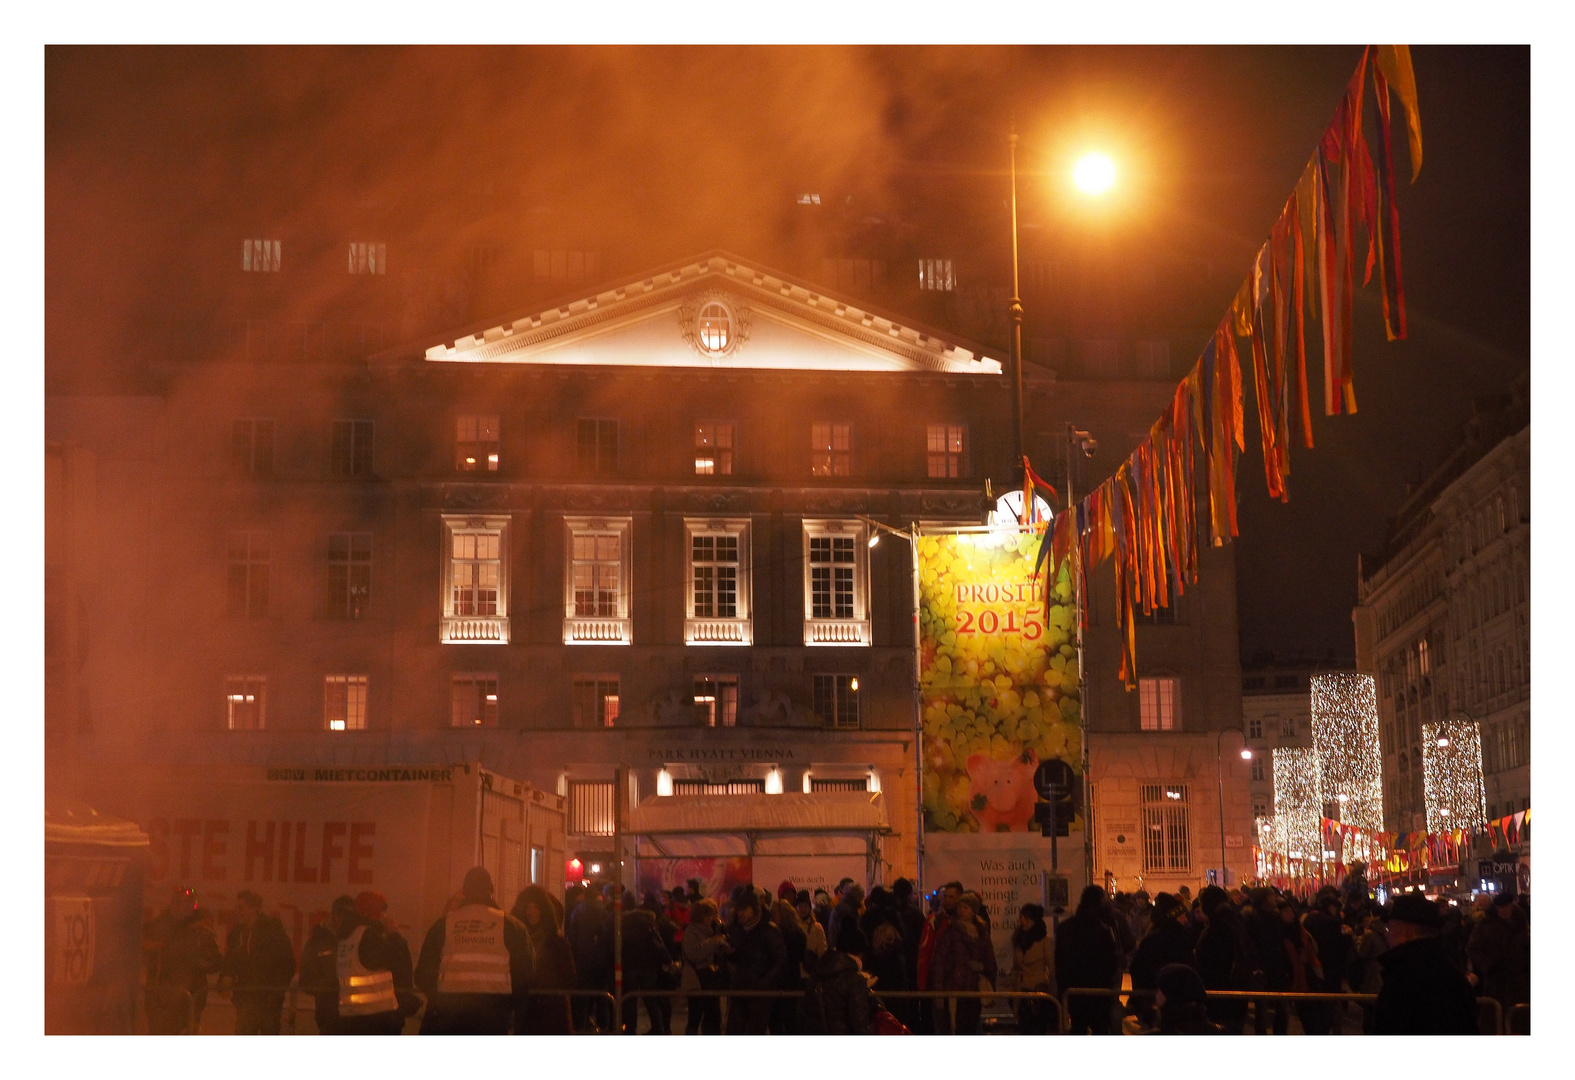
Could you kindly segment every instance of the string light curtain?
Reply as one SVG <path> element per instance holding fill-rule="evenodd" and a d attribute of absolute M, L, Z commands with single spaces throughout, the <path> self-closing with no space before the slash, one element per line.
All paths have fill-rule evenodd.
<path fill-rule="evenodd" d="M 1314 746 L 1319 760 L 1322 795 L 1335 812 L 1330 815 L 1342 823 L 1374 831 L 1383 829 L 1382 772 L 1375 680 L 1372 676 L 1353 673 L 1315 675 L 1311 681 L 1311 711 Z"/>
<path fill-rule="evenodd" d="M 1423 723 L 1423 747 L 1424 790 L 1428 832 L 1435 833 L 1482 826 L 1487 821 L 1479 726 L 1476 721 L 1455 719 Z"/>
<path fill-rule="evenodd" d="M 1303 867 L 1320 864 L 1322 860 L 1323 842 L 1321 827 L 1323 800 L 1320 764 L 1316 748 L 1275 748 L 1273 752 L 1275 811 L 1272 835 L 1275 848 L 1293 863 L 1300 861 Z"/>

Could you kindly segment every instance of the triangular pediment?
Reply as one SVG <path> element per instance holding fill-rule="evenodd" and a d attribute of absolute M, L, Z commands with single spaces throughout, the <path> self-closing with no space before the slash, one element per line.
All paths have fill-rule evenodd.
<path fill-rule="evenodd" d="M 423 356 L 428 362 L 820 371 L 896 371 L 998 375 L 1004 369 L 1001 358 L 987 354 L 984 347 L 871 308 L 867 302 L 834 293 L 722 253 L 712 253 L 651 274 L 425 346 Z"/>

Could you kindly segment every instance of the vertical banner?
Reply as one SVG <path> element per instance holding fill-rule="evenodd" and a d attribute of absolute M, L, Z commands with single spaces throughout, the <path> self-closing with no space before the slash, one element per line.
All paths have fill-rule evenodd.
<path fill-rule="evenodd" d="M 1081 697 L 1075 641 L 1075 613 L 1067 567 L 1063 565 L 1047 600 L 1033 572 L 1039 534 L 1006 529 L 993 532 L 921 536 L 919 542 L 924 821 L 926 833 L 1036 833 L 1034 774 L 1041 763 L 1057 758 L 1081 773 Z M 1081 813 L 1070 828 L 1082 829 Z"/>

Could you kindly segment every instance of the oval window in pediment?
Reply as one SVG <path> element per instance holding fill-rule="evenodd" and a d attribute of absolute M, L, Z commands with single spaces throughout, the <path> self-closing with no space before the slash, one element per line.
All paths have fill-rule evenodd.
<path fill-rule="evenodd" d="M 707 302 L 699 311 L 696 322 L 697 338 L 702 349 L 710 353 L 721 353 L 727 349 L 732 336 L 732 316 L 727 307 L 719 302 Z"/>

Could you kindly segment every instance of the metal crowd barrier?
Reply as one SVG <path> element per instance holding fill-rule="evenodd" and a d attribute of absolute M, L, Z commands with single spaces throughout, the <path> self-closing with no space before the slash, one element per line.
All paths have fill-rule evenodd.
<path fill-rule="evenodd" d="M 1052 993 L 1031 991 L 881 990 L 877 988 L 870 991 L 875 999 L 916 999 L 923 1000 L 980 999 L 1030 1000 L 1045 1002 L 1056 1010 L 1052 1030 L 1058 1034 L 1063 1028 L 1063 1005 Z M 622 994 L 625 1000 L 645 998 L 715 998 L 725 1002 L 730 998 L 781 999 L 802 1000 L 805 994 L 805 990 L 734 990 L 719 988 L 713 990 L 655 989 L 625 989 Z"/>
<path fill-rule="evenodd" d="M 1358 993 L 1302 992 L 1235 990 L 1208 990 L 1205 994 L 1206 1000 L 1279 1001 L 1354 1003 L 1370 1007 L 1377 1002 L 1377 995 Z M 1074 997 L 1146 998 L 1155 995 L 1153 990 L 1131 990 L 1107 988 L 1068 988 L 1062 995 L 1063 1033 L 1070 1033 L 1070 1000 Z M 1506 1032 L 1501 1005 L 1493 998 L 1479 997 L 1477 1001 L 1479 1034 L 1500 1035 Z M 1529 1010 L 1529 1004 L 1514 1008 Z"/>
<path fill-rule="evenodd" d="M 1530 1007 L 1529 1003 L 1514 1004 L 1505 1018 L 1503 1032 L 1507 1034 L 1530 1034 Z M 1524 1024 L 1523 1028 L 1516 1022 L 1524 1015 Z"/>

